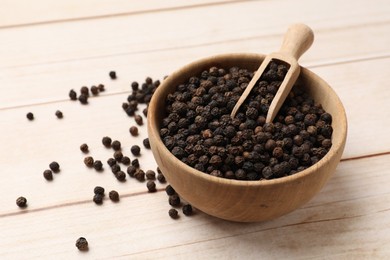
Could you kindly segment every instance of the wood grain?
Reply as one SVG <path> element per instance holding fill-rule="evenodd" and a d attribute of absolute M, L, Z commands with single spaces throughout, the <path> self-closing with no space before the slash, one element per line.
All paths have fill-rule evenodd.
<path fill-rule="evenodd" d="M 233 0 L 220 0 L 182 1 L 180 2 L 172 0 L 164 1 L 149 0 L 146 4 L 139 1 L 130 1 L 122 0 L 106 1 L 86 0 L 81 2 L 73 0 L 67 1 L 59 1 L 41 0 L 32 2 L 28 1 L 22 1 L 2 0 L 3 7 L 0 11 L 0 28 L 27 26 L 43 24 L 48 23 L 65 22 L 89 19 L 104 18 L 116 16 L 133 15 L 137 15 L 149 12 L 155 12 L 171 10 L 176 10 L 182 8 L 187 8 L 227 3 Z"/>
<path fill-rule="evenodd" d="M 221 6 L 213 6 L 158 13 L 147 13 L 141 16 L 127 16 L 115 17 L 108 19 L 88 20 L 71 23 L 49 24 L 25 28 L 6 29 L 0 30 L 0 38 L 3 44 L 0 50 L 1 63 L 0 68 L 44 64 L 77 59 L 88 59 L 133 53 L 151 52 L 156 50 L 169 49 L 174 50 L 183 46 L 206 44 L 212 41 L 223 41 L 240 38 L 271 35 L 283 35 L 286 29 L 292 22 L 299 21 L 307 24 L 316 31 L 359 26 L 374 23 L 388 22 L 389 7 L 386 0 L 380 0 L 374 5 L 364 6 L 365 0 L 356 1 L 355 8 L 351 8 L 348 2 L 340 2 L 335 0 L 324 2 L 319 1 L 301 0 L 296 2 L 279 0 L 272 3 L 268 1 L 252 1 Z M 284 5 L 278 9 L 279 16 L 276 22 L 274 14 L 275 6 Z M 231 23 L 233 17 L 244 11 L 245 15 Z M 261 19 L 272 23 L 259 23 L 259 14 L 258 10 L 262 10 Z M 302 10 L 294 12 L 290 11 L 297 6 L 306 6 Z M 221 12 L 216 20 L 214 13 Z M 243 46 L 241 51 L 247 51 Z M 367 16 L 368 11 L 371 15 Z"/>
<path fill-rule="evenodd" d="M 114 204 L 106 200 L 101 208 L 92 203 L 48 211 L 14 216 L 2 219 L 1 246 L 0 255 L 2 259 L 23 258 L 16 245 L 21 246 L 29 253 L 23 257 L 56 257 L 65 258 L 84 257 L 106 259 L 116 257 L 144 259 L 157 258 L 200 258 L 205 256 L 218 258 L 223 255 L 234 259 L 244 255 L 251 259 L 261 257 L 272 258 L 285 257 L 297 259 L 327 256 L 340 259 L 352 256 L 359 258 L 385 258 L 390 253 L 387 245 L 390 241 L 388 236 L 390 223 L 390 195 L 387 188 L 389 184 L 387 171 L 390 155 L 373 158 L 341 163 L 333 177 L 323 191 L 305 206 L 281 218 L 266 223 L 245 224 L 233 223 L 219 220 L 198 212 L 192 217 L 181 216 L 178 221 L 167 218 L 168 205 L 166 201 L 167 197 L 163 192 L 122 199 L 120 203 Z M 75 240 L 82 235 L 86 236 L 90 244 L 90 251 L 86 254 L 79 253 L 74 246 Z M 99 228 L 104 226 L 104 232 Z M 367 181 L 367 175 L 371 181 Z"/>

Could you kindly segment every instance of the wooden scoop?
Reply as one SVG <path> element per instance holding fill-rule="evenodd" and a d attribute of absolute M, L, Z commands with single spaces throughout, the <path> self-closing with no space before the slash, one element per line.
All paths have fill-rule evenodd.
<path fill-rule="evenodd" d="M 266 123 L 272 122 L 289 93 L 292 87 L 296 81 L 300 73 L 300 67 L 297 62 L 301 55 L 312 45 L 314 38 L 313 31 L 307 26 L 303 24 L 295 24 L 290 26 L 284 37 L 283 43 L 279 52 L 272 53 L 266 56 L 264 60 L 243 93 L 232 111 L 231 116 L 233 118 L 250 93 L 252 89 L 267 67 L 271 60 L 278 60 L 289 65 L 289 69 L 284 79 L 272 101 L 269 108 L 266 119 Z"/>

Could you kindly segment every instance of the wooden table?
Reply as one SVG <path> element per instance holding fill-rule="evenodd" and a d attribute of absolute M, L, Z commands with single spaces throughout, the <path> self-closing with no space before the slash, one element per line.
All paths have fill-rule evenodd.
<path fill-rule="evenodd" d="M 115 0 L 105 1 L 83 0 L 54 1 L 46 0 L 28 1 L 2 0 L 0 12 L 0 142 L 1 146 L 0 219 L 0 259 L 73 259 L 77 258 L 106 259 L 118 258 L 129 259 L 304 259 L 309 258 L 332 259 L 388 259 L 390 255 L 390 104 L 389 71 L 390 63 L 390 6 L 388 0 L 322 1 L 297 0 L 251 1 L 239 0 L 135 1 Z M 101 174 L 85 167 L 79 145 L 85 142 L 90 146 L 90 155 L 105 162 L 113 153 L 101 145 L 102 136 L 108 136 L 121 141 L 126 154 L 130 155 L 129 147 L 134 144 L 142 145 L 142 154 L 139 158 L 142 169 L 157 169 L 151 152 L 143 148 L 142 141 L 146 136 L 146 126 L 141 126 L 139 137 L 131 137 L 127 129 L 136 123 L 122 111 L 121 104 L 127 99 L 132 81 L 142 81 L 148 76 L 159 79 L 193 60 L 219 53 L 244 52 L 267 53 L 277 50 L 288 25 L 296 22 L 304 22 L 314 29 L 316 39 L 312 47 L 301 59 L 301 63 L 329 82 L 344 103 L 349 121 L 349 132 L 345 152 L 335 174 L 323 190 L 306 205 L 289 214 L 269 222 L 248 224 L 232 223 L 211 217 L 199 211 L 195 215 L 172 220 L 167 214 L 169 207 L 163 185 L 158 183 L 158 193 L 148 193 L 145 184 L 129 178 L 123 183 L 117 181 L 107 167 Z M 106 86 L 106 91 L 95 97 L 85 106 L 68 99 L 69 90 L 101 83 Z M 108 191 L 116 189 L 121 197 L 120 203 L 113 203 L 107 198 L 100 207 L 91 202 L 95 185 L 101 185 Z M 41 174 L 54 159 L 60 163 L 61 170 L 50 183 Z M 89 252 L 79 252 L 74 244 L 79 236 L 87 237 L 90 245 Z M 29 200 L 27 209 L 19 209 L 14 202 L 18 196 L 24 196 Z M 118 80 L 110 80 L 108 73 L 111 69 L 117 72 Z M 56 119 L 54 112 L 59 109 L 64 113 L 64 119 Z M 26 113 L 32 111 L 36 117 L 34 121 L 27 121 Z"/>

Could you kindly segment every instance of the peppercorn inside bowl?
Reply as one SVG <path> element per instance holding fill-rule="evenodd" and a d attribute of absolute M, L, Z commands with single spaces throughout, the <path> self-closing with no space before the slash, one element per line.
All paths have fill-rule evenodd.
<path fill-rule="evenodd" d="M 216 89 L 206 83 L 201 87 L 195 78 L 207 78 L 202 73 L 214 70 L 222 75 L 235 67 L 243 69 L 245 75 L 237 79 L 238 86 L 231 86 L 232 91 L 222 92 L 225 100 L 233 99 L 232 92 L 240 88 L 244 89 L 249 79 L 258 68 L 266 56 L 258 54 L 227 54 L 206 58 L 187 65 L 167 77 L 157 89 L 153 96 L 148 109 L 148 131 L 151 148 L 158 165 L 168 181 L 185 200 L 200 210 L 210 215 L 227 220 L 242 222 L 253 222 L 269 220 L 286 214 L 303 205 L 319 192 L 333 174 L 340 160 L 345 144 L 347 132 L 347 121 L 343 106 L 337 95 L 327 83 L 308 69 L 302 68 L 298 79 L 289 96 L 291 104 L 296 104 L 298 112 L 292 112 L 295 108 L 282 108 L 280 113 L 270 125 L 259 113 L 265 113 L 268 107 L 266 98 L 251 101 L 253 105 L 243 106 L 249 110 L 237 113 L 237 121 L 246 114 L 246 121 L 239 122 L 232 128 L 220 129 L 234 105 L 234 101 L 223 103 L 215 94 Z M 187 110 L 195 110 L 203 113 L 205 105 L 193 104 L 199 101 L 195 96 L 209 100 L 211 107 L 220 107 L 203 116 L 210 120 L 196 119 Z M 181 115 L 181 123 L 172 117 L 175 123 L 166 129 L 166 118 L 173 113 Z M 169 101 L 172 97 L 187 105 L 173 108 Z M 213 79 L 216 86 L 226 85 L 230 76 L 225 76 L 226 81 Z M 186 87 L 195 95 L 182 94 L 173 95 L 179 88 L 185 92 Z M 292 125 L 294 119 L 301 130 L 292 127 L 282 126 L 281 122 Z M 276 92 L 271 81 L 264 89 L 271 92 Z M 299 113 L 303 115 L 293 117 L 283 116 L 284 112 L 288 114 Z M 175 136 L 165 137 L 170 131 L 175 132 Z M 250 107 L 258 107 L 258 114 L 253 109 L 249 112 Z M 182 131 L 179 127 L 193 125 Z M 274 97 L 269 93 L 264 93 L 264 97 Z M 172 148 L 167 140 L 173 140 Z M 299 134 L 291 133 L 298 130 Z M 284 131 L 278 132 L 279 127 Z M 212 139 L 211 143 L 205 139 Z"/>

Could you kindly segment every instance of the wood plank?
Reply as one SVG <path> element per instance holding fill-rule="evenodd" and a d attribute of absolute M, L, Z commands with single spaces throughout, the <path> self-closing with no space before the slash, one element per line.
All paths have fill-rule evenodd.
<path fill-rule="evenodd" d="M 80 19 L 89 19 L 119 15 L 135 14 L 139 14 L 147 12 L 156 12 L 165 10 L 198 6 L 218 4 L 219 3 L 230 2 L 230 0 L 204 0 L 198 1 L 192 0 L 179 2 L 174 0 L 159 1 L 155 0 L 143 1 L 132 1 L 120 0 L 106 1 L 86 0 L 81 2 L 76 0 L 64 1 L 59 1 L 41 0 L 32 2 L 19 0 L 15 1 L 9 0 L 3 0 L 2 3 L 3 8 L 0 11 L 0 27 L 11 27 L 35 24 L 65 21 L 70 21 Z"/>
<path fill-rule="evenodd" d="M 337 92 L 345 106 L 349 124 L 349 128 L 346 149 L 342 158 L 348 158 L 384 152 L 389 152 L 390 140 L 387 136 L 390 125 L 390 120 L 382 120 L 390 117 L 390 111 L 388 101 L 390 97 L 390 90 L 382 87 L 386 85 L 385 75 L 390 65 L 390 58 L 363 61 L 344 64 L 336 64 L 331 66 L 315 67 L 312 70 L 326 80 Z M 38 131 L 50 125 L 50 120 L 53 121 L 54 111 L 60 107 L 72 120 L 66 130 L 72 136 L 87 136 L 91 123 L 94 128 L 101 128 L 100 135 L 105 135 L 105 125 L 91 121 L 87 123 L 82 121 L 85 117 L 90 117 L 91 111 L 96 117 L 97 122 L 104 120 L 118 127 L 123 125 L 127 127 L 127 123 L 123 124 L 121 120 L 128 120 L 121 110 L 120 105 L 126 98 L 126 93 L 116 96 L 104 97 L 91 100 L 91 107 L 83 108 L 83 116 L 78 115 L 79 111 L 74 109 L 81 106 L 67 99 L 67 93 L 71 84 L 62 81 L 61 71 L 52 78 L 48 72 L 48 76 L 54 83 L 39 85 L 38 75 L 31 75 L 35 79 L 30 81 L 26 77 L 24 90 L 21 83 L 18 87 L 18 91 L 8 88 L 7 95 L 2 96 L 2 104 L 25 104 L 28 100 L 44 102 L 64 99 L 57 103 L 39 106 L 22 107 L 15 109 L 0 111 L 1 123 L 4 141 L 0 143 L 9 145 L 9 134 L 18 140 L 18 135 L 23 135 L 24 127 L 36 127 L 34 123 L 39 123 L 42 117 L 46 117 L 45 125 L 38 127 L 31 137 L 33 144 L 45 137 L 48 133 Z M 107 94 L 128 91 L 131 79 L 125 74 L 126 79 L 121 78 L 127 67 L 127 62 L 123 61 L 119 66 L 119 80 L 107 85 Z M 106 76 L 107 63 L 96 68 L 96 72 L 90 72 L 87 77 L 94 75 L 101 79 Z M 37 114 L 37 122 L 30 123 L 25 121 L 25 114 L 30 110 Z M 74 68 L 74 75 L 65 78 L 72 78 L 72 83 L 79 77 L 84 77 L 81 72 Z M 137 67 L 141 71 L 134 73 L 139 75 L 151 68 L 145 62 L 144 66 Z M 164 70 L 164 58 L 161 57 L 159 65 L 154 68 Z M 73 129 L 71 123 L 77 120 L 78 127 Z M 15 131 L 14 125 L 22 127 L 19 131 Z M 83 138 L 73 145 L 77 148 Z M 50 87 L 58 85 L 58 89 Z M 110 107 L 116 112 L 111 113 Z M 85 83 L 86 79 L 78 81 Z M 366 130 L 368 125 L 371 131 Z M 65 129 L 60 134 L 66 133 Z M 126 138 L 127 134 L 121 137 Z M 20 92 L 25 94 L 20 96 Z M 67 117 L 63 120 L 67 122 Z M 24 139 L 23 143 L 29 139 Z M 15 151 L 16 156 L 19 151 Z M 27 84 L 31 82 L 32 86 Z"/>
<path fill-rule="evenodd" d="M 297 2 L 279 0 L 277 1 L 252 1 L 219 6 L 204 7 L 170 11 L 158 13 L 147 13 L 140 16 L 124 16 L 106 19 L 86 20 L 73 23 L 43 24 L 39 26 L 4 29 L 0 30 L 0 37 L 2 44 L 0 51 L 1 62 L 0 67 L 4 68 L 82 59 L 146 52 L 168 49 L 174 50 L 183 46 L 194 46 L 207 44 L 211 42 L 221 42 L 252 37 L 263 37 L 269 35 L 283 35 L 289 24 L 298 21 L 306 23 L 317 31 L 374 24 L 388 23 L 389 6 L 386 0 L 378 0 L 375 5 L 367 5 L 365 0 L 357 0 L 352 9 L 349 2 L 329 1 L 319 1 L 301 0 Z M 274 15 L 275 6 L 284 6 L 278 9 L 278 16 Z M 232 23 L 232 18 L 237 17 L 237 12 L 246 14 L 237 18 Z M 292 12 L 296 6 L 305 6 L 305 8 Z M 215 19 L 215 13 L 221 14 Z"/>
<path fill-rule="evenodd" d="M 219 220 L 198 212 L 192 217 L 181 216 L 179 220 L 171 220 L 167 215 L 168 206 L 166 200 L 166 195 L 162 192 L 124 198 L 117 204 L 106 201 L 101 207 L 89 203 L 2 218 L 2 231 L 0 235 L 0 258 L 6 259 L 42 257 L 51 258 L 55 257 L 66 258 L 84 257 L 104 259 L 117 257 L 142 259 L 175 257 L 196 259 L 205 258 L 239 258 L 245 255 L 247 259 L 270 258 L 287 258 L 291 259 L 314 258 L 330 258 L 334 259 L 357 258 L 370 258 L 383 259 L 389 255 L 389 242 L 390 212 L 389 208 L 390 198 L 388 187 L 390 179 L 388 173 L 390 155 L 341 163 L 336 172 L 324 189 L 310 202 L 303 207 L 287 215 L 272 221 L 262 223 L 242 224 Z M 85 253 L 78 252 L 74 246 L 75 240 L 80 236 L 85 236 L 90 244 L 90 251 Z"/>
<path fill-rule="evenodd" d="M 68 91 L 72 88 L 79 90 L 80 86 L 102 83 L 106 84 L 109 93 L 128 91 L 130 82 L 134 80 L 141 81 L 147 76 L 160 78 L 188 63 L 199 58 L 216 54 L 235 52 L 247 52 L 268 53 L 280 47 L 282 38 L 280 35 L 271 35 L 264 37 L 258 36 L 251 38 L 228 42 L 220 42 L 203 46 L 191 47 L 145 53 L 123 55 L 100 58 L 22 67 L 5 68 L 0 71 L 0 90 L 8 94 L 0 96 L 0 109 L 15 106 L 21 106 L 30 104 L 50 102 L 67 99 Z M 330 64 L 336 62 L 349 61 L 355 59 L 365 59 L 374 56 L 380 57 L 384 55 L 390 55 L 388 48 L 390 39 L 386 41 L 381 38 L 390 30 L 390 24 L 375 24 L 362 28 L 345 28 L 339 31 L 319 31 L 316 35 L 317 40 L 312 48 L 302 59 L 302 64 L 308 66 L 318 66 Z M 107 75 L 110 69 L 116 70 L 119 78 L 115 81 L 111 81 Z M 366 37 L 366 30 L 371 32 L 370 37 Z M 354 42 L 355 49 L 350 47 L 350 42 Z M 370 46 L 369 51 L 366 46 Z"/>

